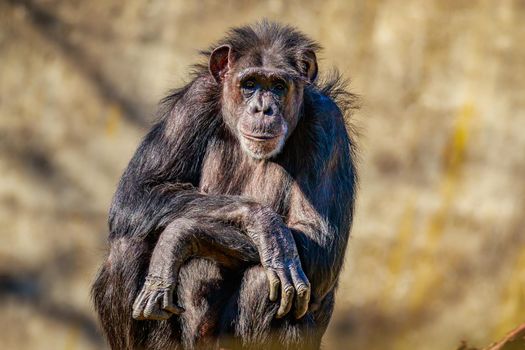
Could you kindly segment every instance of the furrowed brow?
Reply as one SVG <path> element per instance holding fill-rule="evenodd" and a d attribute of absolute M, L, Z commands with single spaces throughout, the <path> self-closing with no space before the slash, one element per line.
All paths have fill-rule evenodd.
<path fill-rule="evenodd" d="M 284 69 L 276 69 L 272 68 L 272 69 L 257 67 L 251 67 L 253 68 L 248 68 L 241 71 L 238 75 L 239 80 L 243 80 L 249 77 L 253 76 L 257 76 L 257 75 L 266 77 L 270 79 L 280 79 L 286 82 L 299 81 L 303 80 L 301 75 L 296 72 L 292 70 Z"/>

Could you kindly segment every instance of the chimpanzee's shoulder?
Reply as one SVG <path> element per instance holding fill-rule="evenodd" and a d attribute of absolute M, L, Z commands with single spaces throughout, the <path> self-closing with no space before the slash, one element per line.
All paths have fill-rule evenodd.
<path fill-rule="evenodd" d="M 308 119 L 310 119 L 317 127 L 322 129 L 325 136 L 335 142 L 334 138 L 340 133 L 341 129 L 344 125 L 344 110 L 340 107 L 335 99 L 318 89 L 308 89 L 305 94 L 305 112 L 309 115 Z"/>
<path fill-rule="evenodd" d="M 309 96 L 312 109 L 316 114 L 321 115 L 332 117 L 336 117 L 343 118 L 343 113 L 341 109 L 338 105 L 336 101 L 330 96 L 323 93 L 322 91 L 316 89 L 310 91 Z"/>
<path fill-rule="evenodd" d="M 359 99 L 357 95 L 351 92 L 348 87 L 348 82 L 338 71 L 334 70 L 324 77 L 313 84 L 308 86 L 305 91 L 307 96 L 313 101 L 314 109 L 318 110 L 322 114 L 331 116 L 335 120 L 339 120 L 343 121 L 347 115 L 351 114 L 351 112 L 359 107 Z"/>

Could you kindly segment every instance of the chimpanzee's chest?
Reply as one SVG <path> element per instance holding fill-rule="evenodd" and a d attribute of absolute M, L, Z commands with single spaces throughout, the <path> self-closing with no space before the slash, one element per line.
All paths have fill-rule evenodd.
<path fill-rule="evenodd" d="M 270 206 L 275 210 L 283 214 L 283 208 L 287 207 L 288 196 L 293 180 L 291 176 L 283 166 L 270 160 L 255 160 L 243 155 L 233 156 L 217 152 L 209 152 L 204 161 L 199 187 L 203 192 L 211 194 L 241 195 L 255 200 L 259 202 Z"/>

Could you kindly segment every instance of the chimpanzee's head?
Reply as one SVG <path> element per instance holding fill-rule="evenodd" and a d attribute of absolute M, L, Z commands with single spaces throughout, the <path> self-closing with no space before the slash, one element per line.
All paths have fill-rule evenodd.
<path fill-rule="evenodd" d="M 304 35 L 289 27 L 282 27 L 265 21 L 253 27 L 244 27 L 233 30 L 209 55 L 209 70 L 222 89 L 222 114 L 225 122 L 238 139 L 244 151 L 256 159 L 268 159 L 278 154 L 283 148 L 288 137 L 294 130 L 298 122 L 303 101 L 304 86 L 314 81 L 317 75 L 317 65 L 315 52 L 318 48 L 317 44 L 308 39 Z"/>

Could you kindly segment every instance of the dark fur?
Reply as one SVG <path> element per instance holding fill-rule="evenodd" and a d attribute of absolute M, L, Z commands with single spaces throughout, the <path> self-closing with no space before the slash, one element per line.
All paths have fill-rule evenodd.
<path fill-rule="evenodd" d="M 236 139 L 225 125 L 221 113 L 221 85 L 215 82 L 205 65 L 198 65 L 189 84 L 172 92 L 161 103 L 159 120 L 148 133 L 125 170 L 115 195 L 109 217 L 110 251 L 93 287 L 94 302 L 106 336 L 113 349 L 160 349 L 216 346 L 219 340 L 226 346 L 243 346 L 268 348 L 274 341 L 281 347 L 317 348 L 331 316 L 334 302 L 334 292 L 343 260 L 353 215 L 356 175 L 353 159 L 353 146 L 345 126 L 344 114 L 352 105 L 353 95 L 347 93 L 337 74 L 326 82 L 308 85 L 305 89 L 300 120 L 281 153 L 264 165 L 249 159 L 241 150 Z M 290 315 L 278 320 L 274 318 L 278 305 L 268 300 L 268 284 L 255 247 L 248 240 L 231 238 L 224 224 L 211 221 L 210 240 L 239 252 L 240 266 L 234 269 L 226 268 L 211 259 L 195 258 L 187 262 L 180 272 L 177 294 L 178 301 L 187 311 L 164 321 L 138 321 L 131 318 L 132 306 L 147 274 L 149 258 L 159 235 L 167 225 L 175 220 L 189 220 L 206 221 L 209 211 L 243 201 L 255 201 L 271 208 L 284 218 L 285 223 L 299 222 L 291 227 L 304 270 L 312 286 L 311 310 L 298 321 Z M 290 67 L 300 73 L 303 68 L 297 59 L 306 49 L 317 51 L 319 46 L 292 28 L 264 22 L 253 26 L 233 29 L 226 38 L 213 47 L 228 43 L 240 57 L 250 55 L 256 58 L 258 51 L 269 47 L 280 48 Z M 296 193 L 301 193 L 313 212 L 296 207 Z M 207 168 L 207 160 L 212 156 L 215 161 Z"/>

